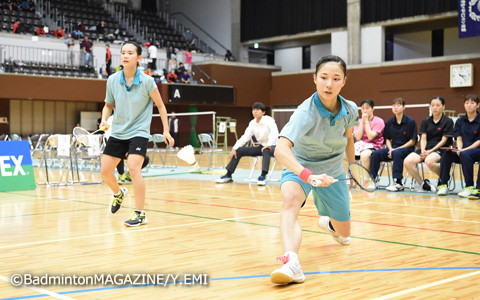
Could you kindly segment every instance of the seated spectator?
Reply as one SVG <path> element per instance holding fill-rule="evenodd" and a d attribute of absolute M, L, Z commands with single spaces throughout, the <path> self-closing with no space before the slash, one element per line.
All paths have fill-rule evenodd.
<path fill-rule="evenodd" d="M 181 62 L 180 62 L 178 67 L 177 72 L 178 77 L 181 77 L 184 73 L 184 72 L 186 69 L 183 63 Z"/>
<path fill-rule="evenodd" d="M 171 69 L 167 76 L 166 75 L 166 80 L 170 83 L 177 83 L 178 79 L 178 77 L 176 73 L 176 70 L 175 69 Z"/>
<path fill-rule="evenodd" d="M 148 68 L 144 71 L 144 75 L 145 74 L 149 76 L 153 76 L 152 70 L 149 68 Z"/>
<path fill-rule="evenodd" d="M 417 138 L 417 126 L 415 121 L 410 117 L 404 114 L 405 108 L 405 101 L 401 98 L 394 98 L 392 106 L 392 111 L 395 115 L 386 122 L 383 136 L 386 141 L 386 148 L 380 149 L 373 152 L 371 156 L 370 171 L 373 178 L 377 178 L 380 166 L 380 162 L 385 161 L 393 160 L 393 172 L 394 185 L 387 187 L 387 191 L 403 191 L 404 187 L 402 182 L 403 176 L 404 159 L 414 150 Z"/>
<path fill-rule="evenodd" d="M 464 190 L 458 194 L 461 197 L 469 198 L 473 196 L 476 200 L 479 194 L 480 185 L 479 181 L 480 177 L 477 176 L 476 188 L 475 189 L 473 179 L 474 167 L 474 163 L 480 161 L 480 115 L 477 111 L 480 107 L 480 100 L 478 95 L 470 94 L 464 97 L 464 106 L 466 114 L 458 119 L 455 123 L 453 134 L 456 140 L 456 150 L 447 151 L 442 155 L 440 163 L 440 180 L 437 195 L 443 196 L 448 194 L 448 183 L 450 179 L 450 174 L 452 163 L 461 163 L 466 186 Z"/>
<path fill-rule="evenodd" d="M 96 31 L 98 34 L 103 35 L 105 33 L 105 29 L 106 25 L 105 20 L 104 22 L 103 20 L 99 22 L 96 27 Z"/>
<path fill-rule="evenodd" d="M 188 71 L 189 70 L 184 70 L 183 74 L 181 75 L 181 79 L 182 83 L 188 84 L 191 83 L 191 77 Z"/>
<path fill-rule="evenodd" d="M 22 11 L 33 11 L 35 10 L 34 5 L 32 1 L 28 1 L 24 0 L 20 2 L 19 7 Z"/>
<path fill-rule="evenodd" d="M 77 30 L 81 31 L 81 32 L 85 31 L 86 27 L 86 25 L 82 22 L 78 22 L 77 26 Z"/>
<path fill-rule="evenodd" d="M 76 39 L 82 39 L 84 36 L 83 32 L 79 30 L 73 30 L 72 33 L 71 32 L 73 38 Z"/>
<path fill-rule="evenodd" d="M 59 39 L 63 39 L 65 35 L 65 33 L 63 29 L 61 28 L 63 27 L 58 26 L 56 30 L 54 32 L 54 36 Z"/>
<path fill-rule="evenodd" d="M 42 25 L 38 27 L 37 27 L 35 31 L 35 35 L 40 36 L 45 36 L 46 34 L 45 29 L 44 31 L 44 26 Z"/>
<path fill-rule="evenodd" d="M 12 32 L 17 34 L 22 33 L 21 30 L 21 24 L 20 20 L 17 19 L 14 23 L 13 25 Z"/>
<path fill-rule="evenodd" d="M 270 159 L 274 154 L 279 135 L 278 128 L 273 118 L 265 115 L 266 108 L 262 102 L 255 102 L 252 107 L 252 114 L 254 119 L 249 122 L 249 124 L 244 133 L 234 145 L 230 154 L 230 161 L 226 168 L 227 173 L 215 181 L 217 183 L 225 183 L 232 182 L 232 175 L 235 171 L 240 159 L 244 156 L 262 156 L 262 172 L 257 181 L 257 185 L 265 185 L 266 176 L 268 173 L 270 165 Z M 251 147 L 245 146 L 250 141 L 254 135 L 260 145 Z"/>
<path fill-rule="evenodd" d="M 230 50 L 227 50 L 225 54 L 224 60 L 227 61 L 233 61 L 235 60 L 233 56 L 233 55 Z"/>
<path fill-rule="evenodd" d="M 362 101 L 360 105 L 362 114 L 359 120 L 359 125 L 354 127 L 355 149 L 355 156 L 360 158 L 362 164 L 366 169 L 370 170 L 370 158 L 373 151 L 383 148 L 384 138 L 382 135 L 385 127 L 385 122 L 380 118 L 374 115 L 374 101 L 370 99 L 367 99 Z"/>
<path fill-rule="evenodd" d="M 424 162 L 431 171 L 439 177 L 440 177 L 440 160 L 444 150 L 441 150 L 442 147 L 447 147 L 451 145 L 451 139 L 453 131 L 453 121 L 447 116 L 443 114 L 445 107 L 445 99 L 439 96 L 433 98 L 430 103 L 431 116 L 422 120 L 420 131 L 421 138 L 420 141 L 420 149 L 410 154 L 405 158 L 404 165 L 409 174 L 415 179 L 419 186 L 416 190 L 418 192 L 431 192 L 432 190 L 429 179 L 423 179 L 419 173 L 417 168 L 417 164 Z"/>

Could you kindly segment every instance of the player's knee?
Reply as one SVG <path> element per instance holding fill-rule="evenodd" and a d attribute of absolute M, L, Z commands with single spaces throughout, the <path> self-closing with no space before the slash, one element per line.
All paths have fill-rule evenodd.
<path fill-rule="evenodd" d="M 295 193 L 290 193 L 292 194 L 284 195 L 283 196 L 283 208 L 284 210 L 299 209 L 301 206 L 304 200 L 304 199 L 301 198 L 301 196 Z"/>
<path fill-rule="evenodd" d="M 113 173 L 108 169 L 104 167 L 101 168 L 101 173 L 102 179 L 103 179 L 110 175 L 111 174 Z"/>

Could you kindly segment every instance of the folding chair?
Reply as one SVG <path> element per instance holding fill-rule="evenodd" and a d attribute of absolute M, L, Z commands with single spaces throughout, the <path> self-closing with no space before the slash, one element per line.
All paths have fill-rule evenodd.
<path fill-rule="evenodd" d="M 74 180 L 73 166 L 72 153 L 71 149 L 72 145 L 72 140 L 71 135 L 53 135 L 47 138 L 43 151 L 43 158 L 45 165 L 45 172 L 46 182 L 37 182 L 37 184 L 62 185 L 73 184 Z M 58 180 L 54 181 L 52 170 L 56 168 L 60 169 L 61 174 Z"/>
<path fill-rule="evenodd" d="M 379 188 L 385 188 L 391 185 L 392 183 L 392 167 L 393 161 L 391 160 L 387 161 L 384 161 L 380 162 L 380 166 L 377 177 L 376 178 L 376 182 Z M 379 184 L 381 177 L 382 174 L 384 170 L 386 170 L 388 183 L 387 185 L 381 185 Z"/>
<path fill-rule="evenodd" d="M 37 137 L 34 135 L 31 140 L 31 151 L 32 163 L 33 165 L 35 161 L 38 161 L 38 164 L 34 164 L 38 167 L 41 168 L 43 163 L 44 163 L 44 158 L 43 151 L 45 144 L 47 140 L 50 135 L 48 134 L 42 134 Z"/>
<path fill-rule="evenodd" d="M 201 155 L 205 154 L 209 162 L 209 166 L 208 169 L 212 168 L 213 166 L 213 156 L 214 152 L 218 152 L 222 150 L 221 149 L 217 149 L 216 145 L 213 141 L 212 135 L 210 134 L 205 133 L 201 133 L 197 135 L 201 146 L 200 153 L 198 160 L 200 161 Z"/>
<path fill-rule="evenodd" d="M 88 135 L 80 136 L 74 141 L 72 149 L 75 155 L 73 155 L 75 164 L 78 182 L 82 184 L 99 183 L 103 181 L 101 178 L 96 180 L 92 180 L 94 172 L 100 173 L 101 167 L 101 155 L 103 152 L 105 146 L 104 139 L 103 135 L 97 134 L 92 135 Z M 79 162 L 83 162 L 83 167 L 90 170 L 87 180 L 81 178 L 80 166 Z"/>
<path fill-rule="evenodd" d="M 257 182 L 257 180 L 253 175 L 254 172 L 257 164 L 259 160 L 264 158 L 261 156 L 256 156 L 255 158 L 254 156 L 254 161 L 252 167 L 250 171 L 249 176 L 245 181 L 250 182 Z M 270 169 L 265 179 L 265 182 L 272 181 L 279 181 L 279 179 L 272 179 L 273 172 L 277 162 L 276 158 L 273 156 L 270 158 L 273 159 L 273 163 L 270 164 Z"/>
<path fill-rule="evenodd" d="M 157 153 L 160 158 L 162 162 L 162 167 L 172 167 L 176 168 L 177 166 L 176 156 L 174 152 L 175 152 L 174 148 L 170 147 L 162 134 L 153 134 L 151 137 L 151 142 L 153 142 L 153 152 L 151 161 L 153 166 L 154 158 Z M 173 158 L 174 166 L 167 166 L 166 164 L 169 152 Z M 165 148 L 161 147 L 161 143 L 165 143 Z M 162 156 L 163 153 L 163 158 Z"/>
<path fill-rule="evenodd" d="M 415 166 L 417 170 L 420 169 L 420 174 L 422 178 L 422 181 L 425 180 L 424 166 L 424 162 L 419 162 L 421 163 L 416 164 L 416 166 Z M 415 182 L 415 178 L 412 176 L 411 178 L 410 185 L 409 187 L 411 191 L 414 189 Z M 404 179 L 404 183 L 406 184 L 408 180 L 409 176 L 410 177 L 408 172 L 406 172 L 406 175 Z"/>

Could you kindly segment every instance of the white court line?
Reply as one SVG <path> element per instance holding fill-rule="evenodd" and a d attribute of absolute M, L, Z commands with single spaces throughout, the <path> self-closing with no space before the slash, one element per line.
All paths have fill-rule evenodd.
<path fill-rule="evenodd" d="M 418 291 L 424 289 L 439 285 L 458 280 L 472 276 L 479 275 L 480 271 L 476 271 L 476 272 L 469 273 L 442 280 L 424 285 L 409 289 L 391 294 L 384 296 L 376 298 L 373 299 L 375 300 L 382 300 L 389 299 L 400 296 Z"/>
<path fill-rule="evenodd" d="M 405 217 L 412 217 L 428 219 L 432 219 L 448 221 L 471 223 L 479 224 L 480 222 L 480 221 L 475 221 L 461 220 L 449 218 L 434 217 L 428 216 L 417 215 L 403 214 L 387 212 L 368 210 L 361 210 L 355 209 L 356 212 L 363 212 L 376 214 L 380 214 L 393 215 Z"/>
<path fill-rule="evenodd" d="M 34 286 L 28 285 L 21 285 L 21 287 L 29 288 L 30 289 L 45 295 L 45 294 L 58 299 L 70 300 L 74 300 L 74 298 L 69 298 L 71 297 L 66 296 L 53 292 L 40 288 Z M 0 275 L 0 279 L 9 283 L 10 283 L 10 279 L 8 277 Z M 15 287 L 13 288 L 17 288 L 19 287 Z"/>
<path fill-rule="evenodd" d="M 196 225 L 201 225 L 216 222 L 232 221 L 253 218 L 261 217 L 266 216 L 270 216 L 280 214 L 280 212 L 244 217 L 223 219 L 219 220 L 212 220 L 203 222 L 199 222 L 184 224 L 180 224 L 167 226 L 146 228 L 133 230 L 129 230 L 118 232 L 111 232 L 100 234 L 60 239 L 42 241 L 4 246 L 0 246 L 0 249 L 5 249 L 43 244 L 76 240 L 107 236 L 120 234 L 131 233 L 142 231 L 149 231 L 163 229 Z"/>
<path fill-rule="evenodd" d="M 403 203 L 380 202 L 366 201 L 351 199 L 351 204 L 354 203 L 361 203 L 376 204 L 385 205 L 398 206 L 407 208 L 420 208 L 440 210 L 446 210 L 450 211 L 453 209 L 449 207 L 442 207 L 414 205 L 406 205 Z M 478 212 L 478 210 L 461 208 L 457 208 L 463 212 Z"/>

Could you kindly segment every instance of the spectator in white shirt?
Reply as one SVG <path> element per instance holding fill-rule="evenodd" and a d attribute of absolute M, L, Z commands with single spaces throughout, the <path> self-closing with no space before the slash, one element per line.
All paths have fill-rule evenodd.
<path fill-rule="evenodd" d="M 263 156 L 262 167 L 262 172 L 257 181 L 258 185 L 266 185 L 266 176 L 269 170 L 270 163 L 270 159 L 274 154 L 275 146 L 278 140 L 278 128 L 273 118 L 265 115 L 266 108 L 264 104 L 260 102 L 255 102 L 252 107 L 252 114 L 254 118 L 249 124 L 245 132 L 232 148 L 230 155 L 231 160 L 226 168 L 227 173 L 215 181 L 217 183 L 225 183 L 232 182 L 232 175 L 235 171 L 241 157 L 246 156 Z M 254 136 L 259 144 L 258 146 L 245 147 L 246 144 L 251 141 Z"/>

